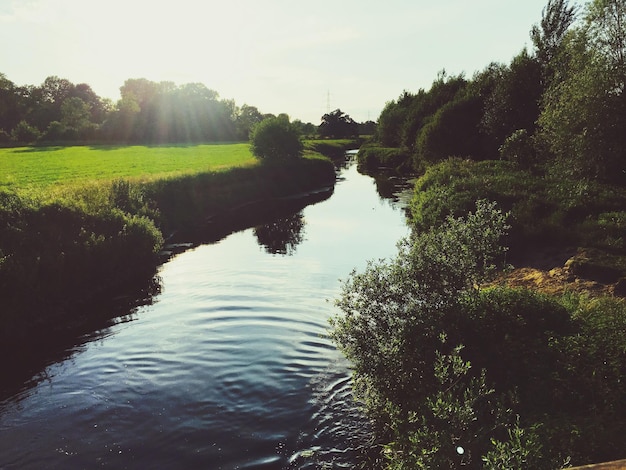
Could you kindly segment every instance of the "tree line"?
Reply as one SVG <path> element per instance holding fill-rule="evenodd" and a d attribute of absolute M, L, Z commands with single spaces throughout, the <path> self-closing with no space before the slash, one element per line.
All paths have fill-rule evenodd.
<path fill-rule="evenodd" d="M 626 96 L 624 92 L 626 81 L 626 2 L 622 0 L 594 0 L 581 7 L 569 4 L 567 0 L 550 0 L 544 8 L 541 21 L 531 28 L 532 49 L 523 48 L 508 64 L 492 63 L 469 79 L 462 74 L 449 76 L 444 70 L 437 76 L 429 90 L 420 89 L 417 93 L 403 92 L 398 98 L 387 103 L 379 118 L 376 140 L 380 146 L 401 149 L 405 166 L 419 172 L 429 165 L 453 156 L 477 160 L 494 159 L 510 159 L 527 168 L 545 164 L 573 176 L 582 176 L 626 183 Z"/>
<path fill-rule="evenodd" d="M 87 83 L 75 84 L 66 79 L 55 76 L 47 77 L 40 86 L 17 86 L 0 72 L 0 145 L 65 142 L 168 143 L 248 140 L 251 131 L 256 124 L 274 115 L 261 113 L 255 106 L 245 104 L 239 107 L 230 99 L 221 99 L 217 92 L 200 83 L 177 84 L 168 81 L 156 82 L 143 78 L 126 80 L 120 88 L 121 98 L 115 103 L 96 94 Z M 320 126 L 296 120 L 292 123 L 301 135 L 342 138 L 357 135 L 361 130 L 372 134 L 374 123 L 370 122 L 359 125 L 340 109 L 323 115 Z"/>

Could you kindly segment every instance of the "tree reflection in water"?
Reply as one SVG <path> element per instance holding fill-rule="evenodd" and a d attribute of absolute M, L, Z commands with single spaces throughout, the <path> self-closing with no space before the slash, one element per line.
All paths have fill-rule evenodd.
<path fill-rule="evenodd" d="M 254 227 L 254 233 L 260 246 L 263 246 L 268 253 L 273 254 L 292 255 L 295 253 L 297 245 L 303 241 L 304 217 L 302 211 L 289 216 L 280 218 L 261 226 Z"/>

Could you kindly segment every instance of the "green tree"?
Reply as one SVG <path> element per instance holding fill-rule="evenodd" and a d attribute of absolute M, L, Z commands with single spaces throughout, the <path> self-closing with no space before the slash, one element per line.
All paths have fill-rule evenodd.
<path fill-rule="evenodd" d="M 37 128 L 31 125 L 24 120 L 19 122 L 17 126 L 12 130 L 11 136 L 14 141 L 18 143 L 27 144 L 33 143 L 40 137 L 40 133 Z"/>
<path fill-rule="evenodd" d="M 605 61 L 608 69 L 613 79 L 614 92 L 624 93 L 626 82 L 626 0 L 594 0 L 589 4 L 586 14 L 586 20 L 591 44 Z"/>
<path fill-rule="evenodd" d="M 90 121 L 90 106 L 80 98 L 76 97 L 70 97 L 64 101 L 61 107 L 62 123 L 66 126 L 75 129 L 79 131 L 88 126 Z"/>
<path fill-rule="evenodd" d="M 245 104 L 238 110 L 235 122 L 238 139 L 247 140 L 250 138 L 250 133 L 256 124 L 257 124 L 263 120 L 263 115 L 256 107 Z"/>
<path fill-rule="evenodd" d="M 530 35 L 534 46 L 537 59 L 541 66 L 543 71 L 544 79 L 549 80 L 554 73 L 554 64 L 553 62 L 558 55 L 567 32 L 576 19 L 578 8 L 577 6 L 570 6 L 568 0 L 549 0 L 542 12 L 542 18 L 539 25 L 533 25 Z"/>
<path fill-rule="evenodd" d="M 299 157 L 302 155 L 303 147 L 298 130 L 289 120 L 286 115 L 264 119 L 254 127 L 251 134 L 251 149 L 254 155 L 260 159 L 269 162 L 277 162 Z"/>
<path fill-rule="evenodd" d="M 20 112 L 20 96 L 14 83 L 7 79 L 4 74 L 0 73 L 0 129 L 4 129 L 7 133 L 11 131 L 23 117 Z"/>
<path fill-rule="evenodd" d="M 483 100 L 472 92 L 444 104 L 422 128 L 417 138 L 417 144 L 415 150 L 413 167 L 422 169 L 426 165 L 438 162 L 452 156 L 469 157 L 476 159 L 484 159 L 484 153 L 483 139 L 480 132 L 480 122 L 483 115 Z"/>
<path fill-rule="evenodd" d="M 322 116 L 322 122 L 319 127 L 319 133 L 321 137 L 342 138 L 354 137 L 358 135 L 358 124 L 347 114 L 338 109 L 333 111 Z"/>
<path fill-rule="evenodd" d="M 481 123 L 481 127 L 493 140 L 496 148 L 502 145 L 507 137 L 517 130 L 525 129 L 530 135 L 534 133 L 536 121 L 539 115 L 539 106 L 543 90 L 540 63 L 524 49 L 512 60 L 509 67 L 501 69 L 499 78 L 485 102 L 484 113 Z"/>
<path fill-rule="evenodd" d="M 569 33 L 564 41 L 564 45 L 557 58 L 558 66 L 554 80 L 544 95 L 542 110 L 539 119 L 542 139 L 555 155 L 558 169 L 579 176 L 609 180 L 626 185 L 626 103 L 624 99 L 624 88 L 625 80 L 620 39 L 626 27 L 621 21 L 626 6 L 625 2 L 597 0 L 588 5 L 583 25 Z"/>

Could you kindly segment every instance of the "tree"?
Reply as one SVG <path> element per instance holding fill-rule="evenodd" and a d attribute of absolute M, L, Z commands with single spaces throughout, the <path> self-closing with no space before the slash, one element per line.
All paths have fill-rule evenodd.
<path fill-rule="evenodd" d="M 414 155 L 414 168 L 419 169 L 425 165 L 438 162 L 452 156 L 469 157 L 476 159 L 483 159 L 484 146 L 479 127 L 483 112 L 483 102 L 481 98 L 472 93 L 468 93 L 444 104 L 428 121 L 421 129 L 418 135 Z"/>
<path fill-rule="evenodd" d="M 549 0 L 547 4 L 542 11 L 542 18 L 539 25 L 533 25 L 530 35 L 536 51 L 537 58 L 542 67 L 544 75 L 544 79 L 549 80 L 552 76 L 554 72 L 554 66 L 553 61 L 557 56 L 567 32 L 570 27 L 575 21 L 578 9 L 576 6 L 570 6 L 567 0 Z"/>
<path fill-rule="evenodd" d="M 290 122 L 288 117 L 282 116 L 266 119 L 257 124 L 253 129 L 251 136 L 251 149 L 254 155 L 260 159 L 269 162 L 282 161 L 300 157 L 302 155 L 303 145 L 300 139 L 300 134 L 294 125 Z"/>
<path fill-rule="evenodd" d="M 88 126 L 90 121 L 90 106 L 80 98 L 76 97 L 70 97 L 64 101 L 61 107 L 62 123 L 66 126 L 75 129 L 79 131 Z"/>
<path fill-rule="evenodd" d="M 18 143 L 26 144 L 30 144 L 35 142 L 41 135 L 38 129 L 30 124 L 23 120 L 19 122 L 17 126 L 13 130 L 11 134 L 13 140 Z"/>
<path fill-rule="evenodd" d="M 558 80 L 553 80 L 544 95 L 541 114 L 538 121 L 541 128 L 541 138 L 554 154 L 559 171 L 566 171 L 578 177 L 598 178 L 626 185 L 626 103 L 624 99 L 626 77 L 623 62 L 623 39 L 626 27 L 622 22 L 626 13 L 626 2 L 618 0 L 595 0 L 587 8 L 583 25 L 567 34 L 556 59 Z"/>
<path fill-rule="evenodd" d="M 626 82 L 626 0 L 595 0 L 590 3 L 586 13 L 586 19 L 590 40 L 593 46 L 606 61 L 608 69 L 614 80 L 615 92 L 624 93 Z"/>
<path fill-rule="evenodd" d="M 501 69 L 499 78 L 486 100 L 484 114 L 481 124 L 482 129 L 493 139 L 496 149 L 514 132 L 523 128 L 530 134 L 534 133 L 536 121 L 539 115 L 539 105 L 543 91 L 541 66 L 537 59 L 533 57 L 532 58 L 524 48 L 512 61 L 509 67 Z"/>
<path fill-rule="evenodd" d="M 17 124 L 20 120 L 20 97 L 13 82 L 7 79 L 4 74 L 0 73 L 0 128 L 9 133 Z"/>
<path fill-rule="evenodd" d="M 238 110 L 235 122 L 238 137 L 243 140 L 248 140 L 250 137 L 250 133 L 256 124 L 257 124 L 263 120 L 263 115 L 256 107 L 245 104 Z"/>
<path fill-rule="evenodd" d="M 356 136 L 358 135 L 358 125 L 350 116 L 338 109 L 337 109 L 332 112 L 322 115 L 322 122 L 319 127 L 319 133 L 321 137 L 342 138 L 346 138 Z"/>

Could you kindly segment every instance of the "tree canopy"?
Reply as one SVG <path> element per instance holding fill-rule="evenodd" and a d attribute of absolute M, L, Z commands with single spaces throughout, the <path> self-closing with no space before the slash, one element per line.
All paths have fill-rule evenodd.
<path fill-rule="evenodd" d="M 342 138 L 354 137 L 358 135 L 358 125 L 350 116 L 339 109 L 333 111 L 322 116 L 322 122 L 319 127 L 319 133 L 321 137 Z"/>
<path fill-rule="evenodd" d="M 283 161 L 294 158 L 298 158 L 302 155 L 303 145 L 300 139 L 300 134 L 298 129 L 294 124 L 290 122 L 289 117 L 285 115 L 267 118 L 255 125 L 251 134 L 251 149 L 254 155 L 260 159 L 269 162 Z"/>

